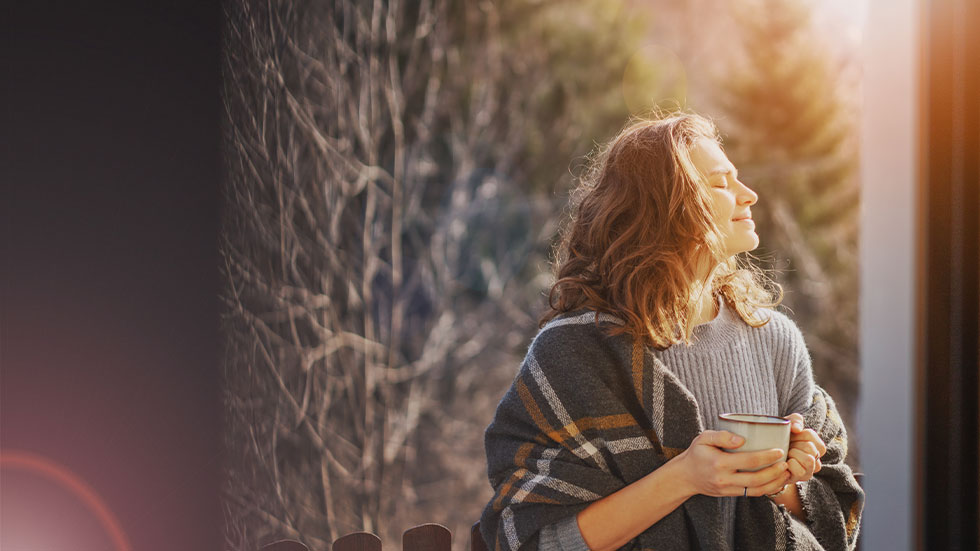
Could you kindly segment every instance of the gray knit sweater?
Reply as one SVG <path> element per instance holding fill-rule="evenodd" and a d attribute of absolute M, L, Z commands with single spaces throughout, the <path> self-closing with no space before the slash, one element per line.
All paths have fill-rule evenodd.
<path fill-rule="evenodd" d="M 748 412 L 782 416 L 803 411 L 810 406 L 814 388 L 810 359 L 802 334 L 793 321 L 782 313 L 771 310 L 771 321 L 763 327 L 753 328 L 744 323 L 735 311 L 727 307 L 719 296 L 719 313 L 713 320 L 694 327 L 693 345 L 678 344 L 658 353 L 661 360 L 696 398 L 705 428 L 718 431 L 717 414 L 727 412 Z M 574 515 L 543 528 L 540 534 L 539 549 L 543 551 L 583 551 L 587 549 Z M 734 522 L 736 498 L 715 498 L 721 500 L 730 549 L 734 548 Z"/>

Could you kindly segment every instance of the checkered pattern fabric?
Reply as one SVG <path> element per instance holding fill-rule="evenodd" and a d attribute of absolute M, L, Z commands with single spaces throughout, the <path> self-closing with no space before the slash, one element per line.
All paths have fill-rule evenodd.
<path fill-rule="evenodd" d="M 608 337 L 603 330 L 604 324 L 621 323 L 616 318 L 582 309 L 553 320 L 538 333 L 512 385 L 500 403 L 485 436 L 489 478 L 495 494 L 482 513 L 481 530 L 485 540 L 494 551 L 536 549 L 541 528 L 575 514 L 594 501 L 633 483 L 686 449 L 703 428 L 694 397 L 651 351 L 627 335 Z M 803 413 L 808 427 L 816 429 L 828 446 L 821 472 L 802 487 L 801 496 L 808 520 L 805 526 L 768 498 L 739 498 L 736 510 L 736 548 L 741 550 L 810 549 L 846 550 L 854 547 L 865 496 L 845 463 L 847 436 L 832 399 L 817 387 L 812 407 Z M 635 538 L 624 549 L 724 549 L 728 547 L 721 524 L 719 499 L 697 494 Z"/>

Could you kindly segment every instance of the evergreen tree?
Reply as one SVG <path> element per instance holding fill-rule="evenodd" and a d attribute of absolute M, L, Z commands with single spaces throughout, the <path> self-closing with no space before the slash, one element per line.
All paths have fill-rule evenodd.
<path fill-rule="evenodd" d="M 743 58 L 721 83 L 724 118 L 719 121 L 730 158 L 740 170 L 740 178 L 760 194 L 759 206 L 753 210 L 762 242 L 755 256 L 775 260 L 777 279 L 787 292 L 784 301 L 805 333 L 813 360 L 816 380 L 837 398 L 846 421 L 853 422 L 858 389 L 857 249 L 859 190 L 857 178 L 856 120 L 845 95 L 857 92 L 842 85 L 842 66 L 816 41 L 807 4 L 800 0 L 767 0 L 738 6 L 734 13 L 742 34 Z"/>

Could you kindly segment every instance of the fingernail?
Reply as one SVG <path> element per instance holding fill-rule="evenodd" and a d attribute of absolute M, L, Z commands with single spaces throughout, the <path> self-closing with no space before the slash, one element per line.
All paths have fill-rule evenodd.
<path fill-rule="evenodd" d="M 737 444 L 741 441 L 741 437 L 737 435 L 733 435 L 730 437 L 730 441 L 735 444 Z"/>

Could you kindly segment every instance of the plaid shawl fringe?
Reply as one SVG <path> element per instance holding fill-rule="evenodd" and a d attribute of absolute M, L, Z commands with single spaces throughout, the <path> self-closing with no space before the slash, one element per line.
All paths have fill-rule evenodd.
<path fill-rule="evenodd" d="M 537 550 L 538 533 L 543 527 L 578 513 L 594 501 L 633 483 L 686 449 L 703 428 L 694 397 L 648 348 L 626 335 L 608 337 L 601 330 L 602 323 L 617 323 L 614 317 L 588 312 L 551 321 L 536 337 L 511 388 L 503 398 L 485 435 L 489 478 L 495 494 L 482 513 L 481 531 L 490 548 L 498 551 Z M 815 429 L 828 446 L 820 472 L 801 487 L 801 499 L 808 521 L 804 524 L 767 498 L 737 498 L 735 543 L 738 549 L 849 550 L 855 548 L 865 496 L 844 461 L 847 451 L 847 434 L 831 397 L 818 386 L 811 407 L 803 413 L 806 427 Z M 718 499 L 697 494 L 635 538 L 623 549 L 725 549 L 724 532 L 717 522 L 721 512 Z"/>

